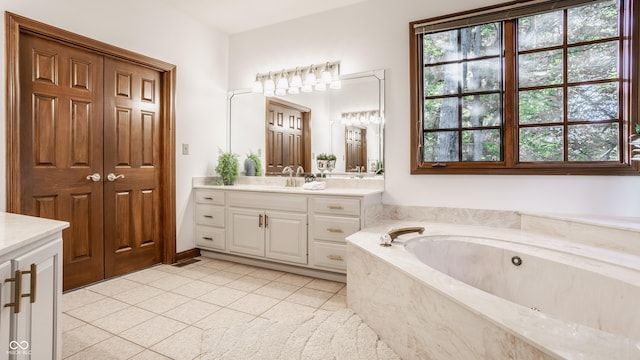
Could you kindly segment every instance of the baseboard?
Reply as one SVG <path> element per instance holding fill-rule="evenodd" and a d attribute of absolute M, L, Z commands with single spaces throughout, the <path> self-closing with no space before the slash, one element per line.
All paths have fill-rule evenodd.
<path fill-rule="evenodd" d="M 200 250 L 201 249 L 195 248 L 187 250 L 177 253 L 176 252 L 175 261 L 178 262 L 186 260 L 197 257 L 201 255 Z"/>

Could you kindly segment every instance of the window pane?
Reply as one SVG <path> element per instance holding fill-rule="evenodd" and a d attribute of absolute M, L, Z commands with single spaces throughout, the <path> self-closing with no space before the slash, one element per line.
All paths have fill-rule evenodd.
<path fill-rule="evenodd" d="M 462 56 L 458 50 L 458 30 L 451 30 L 442 32 L 427 34 L 423 34 L 423 58 L 424 64 L 432 64 L 447 61 L 458 60 Z"/>
<path fill-rule="evenodd" d="M 617 36 L 619 32 L 618 27 L 618 12 L 619 6 L 617 0 L 601 2 L 569 9 L 568 12 L 568 43 L 574 43 L 595 40 Z"/>
<path fill-rule="evenodd" d="M 489 91 L 494 90 L 499 90 L 501 85 L 501 78 L 502 80 L 500 65 L 502 59 L 499 58 L 476 61 L 471 61 L 463 63 L 464 85 L 463 92 Z"/>
<path fill-rule="evenodd" d="M 618 92 L 617 83 L 600 84 L 576 86 L 568 88 L 568 121 L 593 121 L 618 119 Z"/>
<path fill-rule="evenodd" d="M 447 132 L 432 132 L 424 133 L 424 145 L 423 162 L 455 162 L 459 161 L 458 156 L 459 152 L 458 145 L 458 131 L 449 131 Z"/>
<path fill-rule="evenodd" d="M 459 64 L 448 64 L 449 65 L 426 66 L 424 72 L 424 96 L 435 96 L 453 94 L 458 93 L 458 82 L 460 77 L 459 72 Z"/>
<path fill-rule="evenodd" d="M 519 124 L 529 124 L 552 123 L 563 122 L 563 92 L 561 88 L 553 88 L 549 89 L 533 90 L 519 92 Z"/>
<path fill-rule="evenodd" d="M 601 124 L 575 125 L 569 126 L 568 130 L 569 152 L 568 157 L 569 161 L 619 161 L 618 124 Z"/>
<path fill-rule="evenodd" d="M 462 131 L 462 138 L 463 154 L 462 152 L 463 161 L 497 161 L 501 160 L 500 147 L 501 140 L 500 136 L 500 132 L 497 128 L 490 130 L 484 130 Z"/>
<path fill-rule="evenodd" d="M 563 11 L 557 11 L 518 19 L 518 39 L 519 51 L 562 45 L 563 37 Z"/>
<path fill-rule="evenodd" d="M 501 126 L 501 111 L 500 94 L 487 94 L 485 95 L 479 95 L 467 96 L 463 98 L 462 109 L 462 127 Z"/>
<path fill-rule="evenodd" d="M 613 41 L 604 43 L 576 47 L 568 49 L 568 82 L 575 82 L 606 79 L 614 79 L 618 77 L 617 64 L 618 66 L 618 41 Z"/>
<path fill-rule="evenodd" d="M 458 117 L 458 97 L 454 98 L 432 99 L 426 99 L 424 102 L 424 130 L 434 129 L 455 128 L 459 128 Z"/>
<path fill-rule="evenodd" d="M 519 62 L 519 87 L 525 87 L 551 85 L 560 84 L 563 78 L 562 71 L 563 71 L 562 50 L 553 50 L 520 55 L 518 60 Z"/>
<path fill-rule="evenodd" d="M 499 55 L 500 53 L 501 40 L 500 33 L 501 27 L 500 23 L 491 23 L 471 27 L 463 28 L 460 31 L 462 56 L 466 59 L 470 59 L 483 56 Z"/>
<path fill-rule="evenodd" d="M 519 158 L 521 162 L 557 161 L 563 161 L 563 127 L 559 126 L 554 126 L 550 127 L 522 128 L 520 130 Z"/>

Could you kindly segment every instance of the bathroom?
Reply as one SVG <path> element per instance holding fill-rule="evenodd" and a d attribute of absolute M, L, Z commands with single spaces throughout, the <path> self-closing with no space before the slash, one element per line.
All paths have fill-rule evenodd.
<path fill-rule="evenodd" d="M 4 0 L 1 9 L 177 65 L 175 117 L 175 191 L 176 253 L 186 252 L 194 248 L 195 202 L 193 198 L 192 178 L 213 176 L 219 150 L 228 147 L 228 91 L 251 87 L 256 74 L 329 61 L 339 61 L 342 75 L 380 69 L 385 70 L 384 115 L 384 191 L 381 199 L 385 214 L 425 213 L 429 221 L 443 222 L 448 216 L 454 222 L 467 216 L 473 220 L 482 219 L 487 223 L 498 222 L 515 213 L 551 213 L 567 215 L 587 215 L 592 219 L 613 221 L 619 219 L 637 223 L 640 216 L 640 196 L 637 177 L 604 175 L 468 174 L 412 175 L 410 91 L 410 22 L 497 4 L 502 1 L 483 1 L 429 2 L 410 0 L 393 3 L 381 0 L 353 1 L 349 5 L 253 29 L 250 23 L 230 34 L 212 28 L 194 15 L 179 11 L 173 2 L 135 1 L 90 2 L 73 0 L 57 1 L 30 1 Z M 6 124 L 3 120 L 0 126 L 0 210 L 6 210 L 7 197 Z M 5 30 L 2 26 L 0 67 L 6 68 Z M 3 85 L 0 89 L 0 109 L 5 115 L 7 107 L 7 89 Z M 0 83 L 7 84 L 6 71 L 1 71 Z M 182 154 L 182 144 L 188 144 L 188 155 Z"/>

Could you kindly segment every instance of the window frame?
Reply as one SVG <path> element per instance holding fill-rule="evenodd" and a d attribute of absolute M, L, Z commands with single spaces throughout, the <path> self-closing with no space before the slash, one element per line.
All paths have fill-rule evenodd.
<path fill-rule="evenodd" d="M 504 136 L 501 146 L 503 150 L 503 160 L 492 162 L 422 162 L 423 120 L 424 99 L 423 92 L 423 70 L 421 37 L 416 34 L 415 28 L 426 23 L 441 23 L 453 19 L 457 21 L 490 15 L 510 6 L 514 6 L 527 1 L 514 1 L 433 18 L 415 21 L 409 24 L 410 46 L 410 70 L 411 174 L 508 174 L 537 175 L 640 175 L 640 161 L 632 162 L 629 138 L 634 132 L 635 123 L 640 122 L 640 99 L 638 76 L 640 72 L 639 59 L 640 38 L 639 23 L 632 20 L 639 15 L 640 0 L 620 0 L 622 7 L 621 16 L 623 25 L 620 29 L 620 46 L 619 73 L 621 88 L 619 89 L 621 126 L 619 133 L 619 149 L 622 161 L 538 162 L 519 162 L 517 158 L 519 130 L 515 111 L 503 111 L 502 130 Z M 506 45 L 509 40 L 514 44 L 510 46 L 505 45 L 504 64 L 503 105 L 509 109 L 517 109 L 518 90 L 516 62 L 518 51 L 515 45 L 517 28 L 514 20 L 504 20 L 503 25 L 503 36 Z M 460 28 L 465 26 L 452 27 Z"/>

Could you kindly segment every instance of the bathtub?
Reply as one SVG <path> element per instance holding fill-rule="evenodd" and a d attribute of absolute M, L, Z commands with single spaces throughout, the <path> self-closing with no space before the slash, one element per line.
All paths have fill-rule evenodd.
<path fill-rule="evenodd" d="M 347 304 L 404 359 L 640 359 L 640 257 L 609 250 L 601 249 L 516 230 L 442 224 L 422 224 L 427 230 L 420 236 L 404 235 L 390 247 L 379 247 L 379 237 L 388 227 L 367 229 L 348 237 Z"/>

